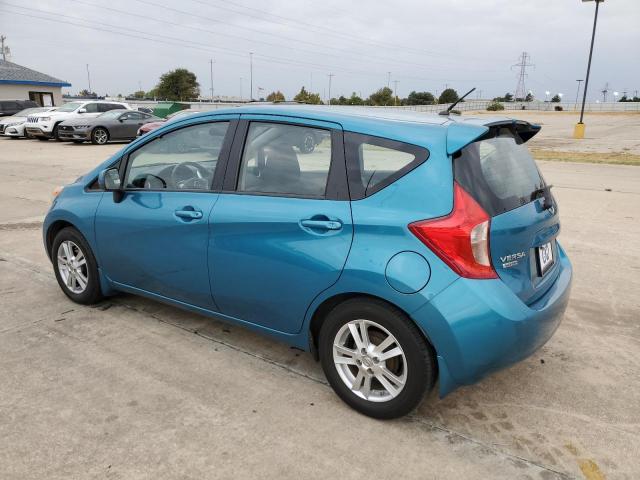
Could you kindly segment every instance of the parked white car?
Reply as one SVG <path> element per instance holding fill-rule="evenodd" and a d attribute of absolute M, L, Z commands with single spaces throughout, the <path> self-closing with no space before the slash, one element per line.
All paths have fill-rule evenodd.
<path fill-rule="evenodd" d="M 55 111 L 37 114 L 28 116 L 25 128 L 27 135 L 36 137 L 40 140 L 46 140 L 53 138 L 59 140 L 58 133 L 58 125 L 65 120 L 76 120 L 82 118 L 93 118 L 105 112 L 116 109 L 126 109 L 131 110 L 131 108 L 127 103 L 107 101 L 73 101 L 58 107 Z"/>
<path fill-rule="evenodd" d="M 37 107 L 33 108 L 27 108 L 11 116 L 0 118 L 0 135 L 11 137 L 13 138 L 26 137 L 25 126 L 28 116 L 52 111 L 56 109 L 56 107 Z"/>

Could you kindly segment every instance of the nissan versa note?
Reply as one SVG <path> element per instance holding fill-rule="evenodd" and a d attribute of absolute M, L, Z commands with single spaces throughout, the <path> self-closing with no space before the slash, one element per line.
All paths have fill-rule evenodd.
<path fill-rule="evenodd" d="M 148 133 L 60 191 L 55 198 L 43 226 L 44 243 L 62 291 L 73 301 L 89 305 L 117 292 L 138 294 L 259 331 L 312 353 L 319 360 L 332 387 L 345 402 L 358 411 L 375 418 L 394 418 L 410 412 L 437 382 L 440 396 L 531 355 L 551 337 L 561 321 L 569 296 L 573 268 L 557 239 L 560 229 L 557 203 L 525 145 L 541 128 L 520 120 L 398 113 L 379 110 L 274 105 L 231 109 L 192 115 Z M 299 147 L 310 130 L 319 143 L 308 153 Z"/>

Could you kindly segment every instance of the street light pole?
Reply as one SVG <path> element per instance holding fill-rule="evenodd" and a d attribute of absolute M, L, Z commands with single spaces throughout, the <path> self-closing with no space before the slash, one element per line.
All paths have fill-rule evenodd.
<path fill-rule="evenodd" d="M 599 4 L 605 0 L 595 0 L 596 3 L 593 27 L 588 64 L 585 80 L 585 85 L 583 94 L 583 98 L 581 110 L 580 119 L 574 130 L 574 138 L 579 139 L 584 138 L 585 128 L 583 121 L 586 100 L 588 89 L 588 85 L 592 60 L 593 51 L 596 31 L 599 8 Z M 582 0 L 583 2 L 594 1 L 594 0 Z"/>
<path fill-rule="evenodd" d="M 213 103 L 214 90 L 213 75 L 213 67 L 214 59 L 210 59 L 210 81 L 211 87 L 210 85 L 211 95 L 211 102 Z"/>
<path fill-rule="evenodd" d="M 253 100 L 253 69 L 252 64 L 253 52 L 251 52 L 249 53 L 250 57 L 250 102 L 254 101 Z"/>
<path fill-rule="evenodd" d="M 581 82 L 585 80 L 579 79 L 575 81 L 577 81 L 578 82 L 578 86 L 576 95 L 576 99 L 574 109 L 575 110 L 577 111 L 577 107 L 579 99 L 579 95 L 581 83 Z"/>

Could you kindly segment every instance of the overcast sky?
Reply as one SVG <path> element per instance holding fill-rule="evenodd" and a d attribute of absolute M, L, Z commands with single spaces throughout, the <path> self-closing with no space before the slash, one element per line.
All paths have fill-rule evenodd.
<path fill-rule="evenodd" d="M 528 69 L 527 88 L 543 99 L 545 90 L 564 93 L 570 101 L 575 100 L 577 81 L 585 76 L 595 3 L 576 0 L 409 0 L 405 1 L 271 0 L 0 0 L 0 33 L 6 35 L 12 61 L 71 82 L 73 93 L 88 87 L 86 65 L 90 65 L 92 89 L 100 94 L 127 94 L 139 89 L 150 90 L 163 72 L 182 66 L 197 74 L 203 96 L 210 95 L 210 58 L 214 59 L 214 94 L 240 96 L 249 97 L 249 51 L 253 52 L 254 97 L 258 97 L 258 86 L 266 93 L 279 88 L 289 99 L 304 85 L 326 97 L 331 74 L 331 96 L 349 95 L 354 91 L 366 97 L 374 90 L 386 85 L 391 71 L 391 88 L 397 80 L 398 95 L 405 96 L 412 90 L 438 92 L 449 84 L 461 93 L 476 85 L 484 97 L 492 97 L 516 89 L 518 57 L 526 50 L 535 66 Z M 601 91 L 608 81 L 611 91 L 640 91 L 640 0 L 607 0 L 601 4 L 589 96 L 590 100 L 602 99 Z"/>

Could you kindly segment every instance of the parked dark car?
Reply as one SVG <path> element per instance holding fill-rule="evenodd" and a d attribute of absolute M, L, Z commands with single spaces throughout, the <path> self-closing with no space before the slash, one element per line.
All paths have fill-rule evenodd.
<path fill-rule="evenodd" d="M 159 118 L 149 114 L 137 111 L 129 110 L 111 110 L 100 115 L 94 118 L 83 118 L 64 121 L 58 126 L 58 135 L 61 140 L 68 140 L 78 143 L 90 141 L 94 144 L 105 144 L 110 140 L 129 140 L 134 139 L 139 128 L 147 123 L 159 121 Z"/>
<path fill-rule="evenodd" d="M 29 108 L 40 107 L 37 103 L 31 100 L 0 100 L 0 117 L 7 116 L 11 116 L 25 109 Z"/>

